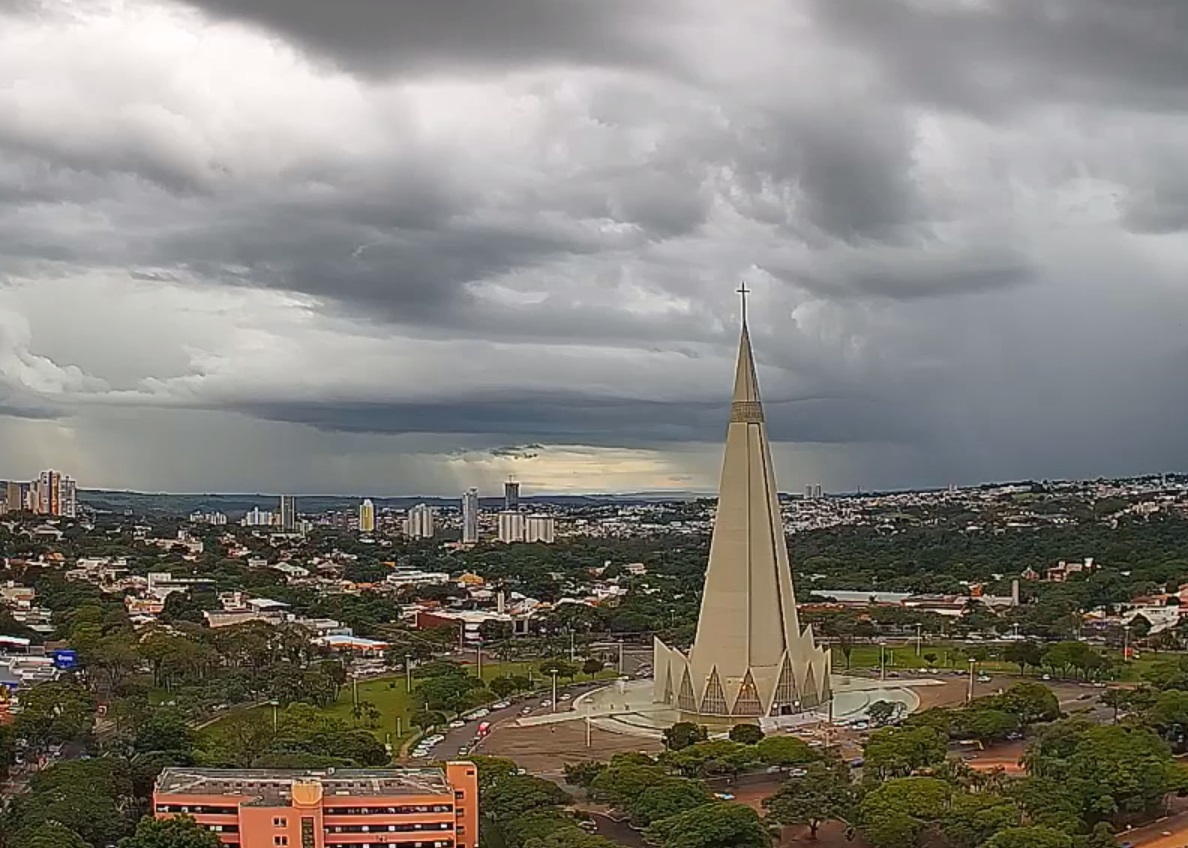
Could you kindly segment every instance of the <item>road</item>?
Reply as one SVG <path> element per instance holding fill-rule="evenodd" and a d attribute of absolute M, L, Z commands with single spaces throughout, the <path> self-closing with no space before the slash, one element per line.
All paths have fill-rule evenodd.
<path fill-rule="evenodd" d="M 510 707 L 494 711 L 478 721 L 467 721 L 464 727 L 449 730 L 444 734 L 446 738 L 430 750 L 426 758 L 431 759 L 446 760 L 458 758 L 463 747 L 472 748 L 475 744 L 479 721 L 487 721 L 493 725 L 521 717 L 523 709 L 527 706 L 531 707 L 528 715 L 544 715 L 553 712 L 551 708 L 539 706 L 548 696 L 538 693 L 530 696 L 522 696 L 517 700 L 513 700 Z M 558 688 L 558 694 L 569 694 L 570 700 L 559 705 L 557 710 L 569 710 L 573 699 L 584 692 L 607 685 L 608 681 L 600 681 L 593 683 L 584 683 Z M 481 752 L 481 741 L 479 747 Z"/>

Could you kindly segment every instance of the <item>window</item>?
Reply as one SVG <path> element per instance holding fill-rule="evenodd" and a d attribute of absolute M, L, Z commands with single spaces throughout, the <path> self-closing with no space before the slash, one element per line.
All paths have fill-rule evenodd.
<path fill-rule="evenodd" d="M 273 827 L 278 828 L 287 828 L 287 818 L 273 818 Z"/>
<path fill-rule="evenodd" d="M 284 835 L 278 835 L 274 837 L 274 846 L 288 846 L 288 837 Z"/>

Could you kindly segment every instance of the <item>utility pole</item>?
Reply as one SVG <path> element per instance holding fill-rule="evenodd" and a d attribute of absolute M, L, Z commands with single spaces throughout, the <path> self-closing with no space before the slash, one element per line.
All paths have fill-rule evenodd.
<path fill-rule="evenodd" d="M 916 631 L 916 655 L 918 658 L 921 654 L 922 648 L 922 625 L 918 621 L 915 625 Z"/>
<path fill-rule="evenodd" d="M 618 647 L 618 666 L 617 671 L 619 676 L 623 676 L 624 666 L 624 642 L 620 637 Z"/>
<path fill-rule="evenodd" d="M 412 686 L 412 656 L 405 654 L 406 678 L 406 692 L 411 694 Z"/>
<path fill-rule="evenodd" d="M 592 747 L 592 728 L 590 715 L 588 713 L 585 718 L 586 740 L 586 747 L 588 748 Z"/>
<path fill-rule="evenodd" d="M 555 669 L 551 672 L 552 680 L 552 687 L 551 712 L 556 712 L 557 706 L 557 672 Z"/>
<path fill-rule="evenodd" d="M 968 685 L 967 702 L 972 702 L 974 695 L 974 689 L 975 675 L 976 661 L 972 656 L 969 660 L 969 676 Z"/>
<path fill-rule="evenodd" d="M 570 662 L 574 662 L 576 653 L 575 636 L 575 631 L 571 629 L 570 632 L 570 657 L 569 655 Z"/>
<path fill-rule="evenodd" d="M 1124 662 L 1129 662 L 1130 657 L 1129 648 L 1129 642 L 1130 624 L 1123 625 L 1124 635 L 1123 658 Z"/>
<path fill-rule="evenodd" d="M 274 734 L 278 732 L 279 719 L 278 714 L 279 703 L 275 698 L 269 702 L 272 707 L 273 719 L 273 724 Z"/>
<path fill-rule="evenodd" d="M 885 673 L 886 669 L 885 658 L 885 649 L 886 645 L 885 641 L 880 640 L 879 644 L 880 648 L 880 681 L 885 681 Z"/>
<path fill-rule="evenodd" d="M 483 681 L 482 666 L 482 641 L 480 638 L 476 650 L 477 671 L 479 680 Z"/>

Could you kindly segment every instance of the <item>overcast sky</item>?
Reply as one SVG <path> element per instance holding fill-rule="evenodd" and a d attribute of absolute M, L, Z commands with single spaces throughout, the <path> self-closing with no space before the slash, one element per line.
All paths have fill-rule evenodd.
<path fill-rule="evenodd" d="M 510 472 L 530 491 L 710 490 L 716 484 L 737 335 L 739 280 L 752 286 L 751 323 L 782 489 L 908 487 L 1031 477 L 1082 477 L 1188 468 L 1188 2 L 1168 0 L 209 0 L 0 0 L 0 476 L 27 478 L 46 466 L 72 473 L 87 488 L 453 495 L 472 484 L 492 493 Z"/>

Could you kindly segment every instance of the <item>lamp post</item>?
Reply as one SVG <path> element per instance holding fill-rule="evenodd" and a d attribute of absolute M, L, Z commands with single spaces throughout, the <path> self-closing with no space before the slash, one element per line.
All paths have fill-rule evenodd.
<path fill-rule="evenodd" d="M 405 654 L 406 680 L 406 692 L 411 694 L 412 686 L 412 659 L 411 655 Z"/>
<path fill-rule="evenodd" d="M 916 656 L 919 657 L 922 651 L 922 624 L 918 621 L 915 625 L 916 631 Z"/>
<path fill-rule="evenodd" d="M 1124 662 L 1128 662 L 1130 658 L 1129 645 L 1129 636 L 1131 625 L 1128 623 L 1123 626 L 1124 634 L 1123 657 Z"/>
<path fill-rule="evenodd" d="M 885 676 L 886 666 L 885 659 L 886 661 L 885 653 L 886 645 L 885 640 L 880 640 L 879 644 L 880 648 L 880 682 L 885 681 Z"/>
<path fill-rule="evenodd" d="M 969 676 L 968 685 L 967 702 L 972 702 L 974 695 L 974 684 L 975 678 L 976 658 L 970 657 L 968 661 L 969 663 Z"/>
<path fill-rule="evenodd" d="M 619 676 L 622 676 L 624 667 L 624 642 L 620 637 L 618 647 L 618 663 L 617 672 Z"/>
<path fill-rule="evenodd" d="M 557 706 L 557 672 L 554 668 L 551 673 L 552 681 L 552 697 L 550 706 L 551 712 L 556 712 Z"/>
<path fill-rule="evenodd" d="M 273 699 L 269 702 L 272 708 L 274 733 L 278 733 L 279 718 L 278 716 L 279 700 Z"/>

